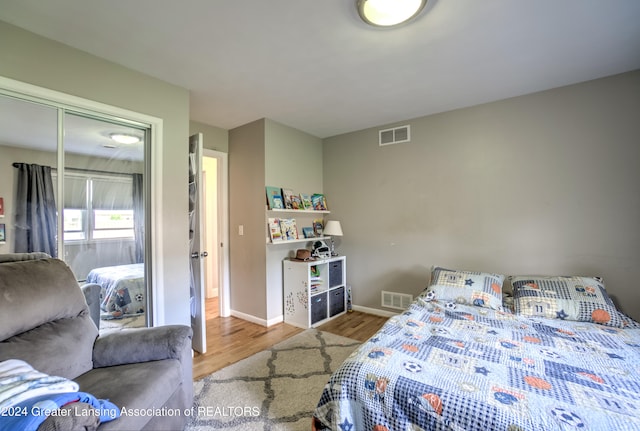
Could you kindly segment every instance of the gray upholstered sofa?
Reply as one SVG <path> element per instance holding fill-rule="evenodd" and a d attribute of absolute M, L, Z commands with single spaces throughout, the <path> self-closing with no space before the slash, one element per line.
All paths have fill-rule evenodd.
<path fill-rule="evenodd" d="M 98 430 L 174 430 L 183 429 L 187 419 L 183 412 L 192 407 L 193 397 L 191 341 L 191 327 L 178 325 L 122 330 L 98 337 L 97 329 L 82 291 L 69 267 L 60 260 L 25 254 L 21 255 L 0 255 L 0 361 L 8 359 L 22 359 L 41 372 L 74 380 L 80 385 L 80 390 L 101 399 L 108 399 L 121 409 L 126 408 L 132 413 L 101 425 Z M 89 288 L 86 292 L 89 298 L 96 293 Z"/>

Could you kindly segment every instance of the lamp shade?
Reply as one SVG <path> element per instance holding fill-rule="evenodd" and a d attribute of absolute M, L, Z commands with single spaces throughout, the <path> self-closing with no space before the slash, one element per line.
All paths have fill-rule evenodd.
<path fill-rule="evenodd" d="M 323 235 L 332 236 L 343 236 L 343 232 L 339 221 L 327 221 L 326 225 L 323 230 Z"/>

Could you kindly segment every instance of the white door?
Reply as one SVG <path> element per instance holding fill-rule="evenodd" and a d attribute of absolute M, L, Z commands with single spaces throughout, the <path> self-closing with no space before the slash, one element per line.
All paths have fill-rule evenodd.
<path fill-rule="evenodd" d="M 191 281 L 190 286 L 191 316 L 191 324 L 193 331 L 192 347 L 196 352 L 206 353 L 206 330 L 204 273 L 202 260 L 207 257 L 207 252 L 200 248 L 204 246 L 203 235 L 203 224 L 200 206 L 202 202 L 202 170 L 201 165 L 202 157 L 203 137 L 202 133 L 189 137 L 189 228 Z"/>

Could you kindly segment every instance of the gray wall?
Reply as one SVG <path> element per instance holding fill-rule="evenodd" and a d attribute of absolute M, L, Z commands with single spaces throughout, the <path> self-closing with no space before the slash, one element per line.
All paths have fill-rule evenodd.
<path fill-rule="evenodd" d="M 294 253 L 296 248 L 302 248 L 309 245 L 305 243 L 264 245 L 268 236 L 265 209 L 265 185 L 291 188 L 297 192 L 322 192 L 322 141 L 318 138 L 268 119 L 262 119 L 229 131 L 230 215 L 230 277 L 232 314 L 267 325 L 281 321 L 283 313 L 282 282 L 282 260 Z M 290 216 L 297 219 L 299 231 L 304 223 L 311 225 L 312 215 L 305 221 L 301 214 Z M 245 235 L 239 235 L 238 228 L 242 224 Z"/>
<path fill-rule="evenodd" d="M 189 273 L 187 211 L 187 143 L 189 128 L 189 94 L 187 90 L 125 68 L 116 64 L 36 35 L 0 21 L 0 75 L 5 77 L 163 119 L 162 184 L 163 198 L 161 212 L 165 229 L 159 229 L 155 244 L 162 244 L 163 261 L 160 270 L 164 279 L 163 304 L 164 324 L 176 323 L 189 324 Z"/>
<path fill-rule="evenodd" d="M 229 134 L 228 130 L 202 123 L 193 121 L 190 121 L 189 126 L 189 136 L 199 133 L 203 133 L 203 148 L 206 149 L 228 153 L 228 134 Z"/>
<path fill-rule="evenodd" d="M 230 231 L 229 240 L 231 303 L 232 314 L 241 317 L 253 317 L 266 320 L 267 316 L 266 303 L 266 279 L 264 223 L 264 208 L 265 196 L 264 183 L 265 173 L 264 152 L 265 120 L 259 120 L 229 131 L 229 227 Z M 239 235 L 239 225 L 243 225 L 244 235 Z"/>
<path fill-rule="evenodd" d="M 567 274 L 603 276 L 608 290 L 623 311 L 640 320 L 640 228 L 640 70 L 594 81 L 398 123 L 393 125 L 411 124 L 412 142 L 379 148 L 376 128 L 324 139 L 324 189 L 331 202 L 332 217 L 341 221 L 345 235 L 338 241 L 338 250 L 348 257 L 348 283 L 352 285 L 354 304 L 380 309 L 380 290 L 417 294 L 426 286 L 431 265 L 514 274 Z"/>
<path fill-rule="evenodd" d="M 265 120 L 265 178 L 263 189 L 264 194 L 264 186 L 270 186 L 290 188 L 296 193 L 322 193 L 322 140 L 306 133 L 271 120 Z M 303 243 L 266 245 L 267 262 L 267 319 L 269 324 L 282 319 L 283 313 L 283 259 L 294 256 L 297 248 L 310 248 L 310 243 Z M 295 218 L 299 234 L 302 239 L 302 226 L 312 226 L 313 218 L 322 218 L 323 215 L 287 213 L 281 217 Z M 263 223 L 265 241 L 268 236 L 266 218 Z"/>

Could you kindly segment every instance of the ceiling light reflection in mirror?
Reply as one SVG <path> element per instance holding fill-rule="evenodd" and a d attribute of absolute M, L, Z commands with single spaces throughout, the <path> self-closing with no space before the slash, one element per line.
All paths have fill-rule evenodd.
<path fill-rule="evenodd" d="M 142 161 L 144 154 L 144 131 L 127 125 L 112 123 L 102 120 L 68 113 L 65 117 L 65 152 L 88 155 L 105 158 L 138 161 Z M 115 140 L 113 136 L 129 137 L 126 143 Z"/>

